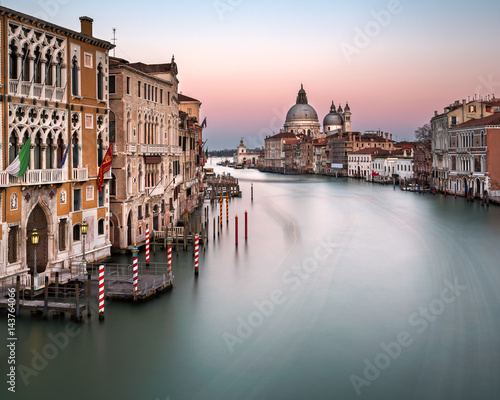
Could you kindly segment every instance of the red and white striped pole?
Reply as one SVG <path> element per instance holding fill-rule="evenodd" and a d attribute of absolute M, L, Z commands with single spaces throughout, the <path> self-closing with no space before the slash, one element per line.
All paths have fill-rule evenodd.
<path fill-rule="evenodd" d="M 133 289 L 134 299 L 137 294 L 138 290 L 138 250 L 135 244 L 134 243 L 134 248 L 132 249 L 133 257 Z"/>
<path fill-rule="evenodd" d="M 172 255 L 172 238 L 169 236 L 167 240 L 167 271 L 168 277 L 171 281 L 172 279 L 171 275 Z"/>
<path fill-rule="evenodd" d="M 150 243 L 149 230 L 150 229 L 146 228 L 146 263 L 149 263 L 150 259 Z"/>
<path fill-rule="evenodd" d="M 223 199 L 222 194 L 221 192 L 220 199 L 220 225 L 222 228 L 223 214 Z"/>
<path fill-rule="evenodd" d="M 228 205 L 228 201 L 229 197 L 227 191 L 226 193 L 226 223 L 229 224 L 229 220 Z"/>
<path fill-rule="evenodd" d="M 197 233 L 195 236 L 195 276 L 198 276 L 199 270 L 199 236 Z"/>
<path fill-rule="evenodd" d="M 235 245 L 238 246 L 238 217 L 236 214 L 235 219 Z"/>
<path fill-rule="evenodd" d="M 104 265 L 100 265 L 99 268 L 99 317 L 100 319 L 104 319 L 104 301 L 105 303 L 104 296 Z"/>
<path fill-rule="evenodd" d="M 248 237 L 247 226 L 247 214 L 248 214 L 246 210 L 245 212 L 245 239 L 246 241 Z"/>

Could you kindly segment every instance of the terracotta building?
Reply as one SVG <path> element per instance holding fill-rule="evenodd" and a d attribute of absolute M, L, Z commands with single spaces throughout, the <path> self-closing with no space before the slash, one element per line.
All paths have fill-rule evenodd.
<path fill-rule="evenodd" d="M 113 47 L 109 42 L 92 37 L 92 18 L 81 17 L 81 32 L 76 32 L 0 6 L 2 64 L 2 86 L 0 152 L 0 276 L 23 275 L 34 271 L 34 247 L 29 240 L 35 229 L 39 235 L 39 243 L 36 248 L 37 286 L 42 282 L 45 274 L 70 267 L 70 260 L 81 262 L 84 253 L 81 226 L 84 219 L 88 226 L 85 253 L 88 261 L 104 258 L 110 255 L 109 226 L 109 189 L 106 179 L 100 194 L 96 181 L 100 162 L 109 145 L 110 133 L 108 127 L 108 51 Z M 31 141 L 28 170 L 20 177 L 10 175 L 5 170 L 15 159 L 26 141 Z"/>

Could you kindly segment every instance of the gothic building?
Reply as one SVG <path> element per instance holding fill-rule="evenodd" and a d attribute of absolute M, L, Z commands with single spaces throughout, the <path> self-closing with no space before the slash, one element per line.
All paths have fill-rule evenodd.
<path fill-rule="evenodd" d="M 113 46 L 108 42 L 92 37 L 92 18 L 81 17 L 81 32 L 76 32 L 0 6 L 1 49 L 9 52 L 4 58 L 8 63 L 1 63 L 2 85 L 5 91 L 0 105 L 2 109 L 0 124 L 0 276 L 22 275 L 23 279 L 30 273 L 35 272 L 39 287 L 46 274 L 70 267 L 71 261 L 81 261 L 84 252 L 88 261 L 104 258 L 110 255 L 107 179 L 99 193 L 96 181 L 100 162 L 109 144 L 108 115 L 108 52 Z M 8 173 L 6 169 L 17 157 L 23 145 L 29 140 L 29 163 L 27 171 L 19 177 Z M 36 272 L 33 246 L 30 239 L 35 229 L 40 236 L 36 250 Z M 89 226 L 84 250 L 81 227 L 84 220 Z"/>

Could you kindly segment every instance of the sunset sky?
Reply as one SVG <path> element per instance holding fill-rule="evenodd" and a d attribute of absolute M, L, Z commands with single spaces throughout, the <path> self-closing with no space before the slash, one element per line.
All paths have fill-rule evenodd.
<path fill-rule="evenodd" d="M 452 102 L 477 95 L 500 94 L 500 54 L 498 50 L 500 2 L 492 0 L 474 2 L 459 0 L 326 1 L 314 0 L 305 1 L 223 0 L 143 1 L 12 0 L 1 1 L 1 5 L 80 31 L 79 17 L 85 15 L 94 19 L 94 36 L 111 41 L 113 26 L 117 29 L 116 55 L 132 62 L 156 63 L 169 62 L 174 53 L 179 70 L 180 92 L 202 101 L 202 118 L 207 117 L 208 126 L 204 133 L 209 149 L 235 148 L 243 136 L 248 147 L 263 146 L 265 136 L 279 131 L 289 108 L 294 104 L 301 82 L 307 92 L 309 103 L 316 109 L 321 123 L 334 99 L 335 104 L 349 102 L 352 113 L 352 130 L 360 131 L 381 129 L 399 139 L 412 139 L 414 129 L 428 122 L 436 109 L 442 112 L 444 107 Z"/>

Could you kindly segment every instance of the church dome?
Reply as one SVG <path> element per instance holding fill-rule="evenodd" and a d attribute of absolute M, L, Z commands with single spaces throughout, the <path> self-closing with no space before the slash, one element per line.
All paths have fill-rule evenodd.
<path fill-rule="evenodd" d="M 287 114 L 286 119 L 286 123 L 296 121 L 300 121 L 309 120 L 314 122 L 318 122 L 318 116 L 316 112 L 313 107 L 308 104 L 307 97 L 305 90 L 303 89 L 303 85 L 301 85 L 301 88 L 298 93 L 297 100 L 295 105 L 291 107 Z"/>
<path fill-rule="evenodd" d="M 331 105 L 330 113 L 326 115 L 323 121 L 323 126 L 341 126 L 343 125 L 343 121 L 342 117 L 335 109 L 334 103 L 332 101 L 332 107 Z"/>

